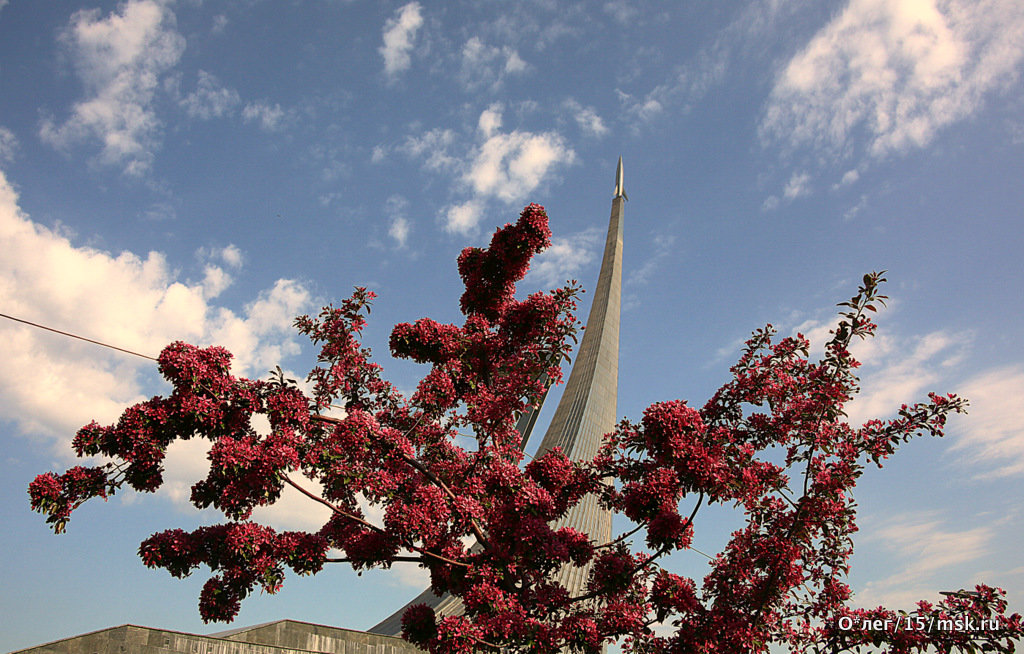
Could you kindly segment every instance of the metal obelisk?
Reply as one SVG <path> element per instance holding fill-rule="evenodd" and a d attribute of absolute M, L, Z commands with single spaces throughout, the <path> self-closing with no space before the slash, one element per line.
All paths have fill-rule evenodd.
<path fill-rule="evenodd" d="M 624 190 L 622 160 L 620 156 L 616 173 L 616 182 L 603 258 L 596 289 L 579 351 L 553 418 L 537 452 L 537 457 L 557 446 L 573 460 L 590 459 L 597 453 L 604 435 L 614 429 L 616 420 L 618 361 L 621 296 L 624 203 L 628 199 Z M 571 527 L 585 533 L 596 543 L 607 543 L 611 537 L 611 513 L 600 507 L 594 496 L 588 496 L 553 527 Z M 440 597 L 427 589 L 403 608 L 370 629 L 371 633 L 397 635 L 401 634 L 401 617 L 408 606 L 421 603 L 432 606 L 439 615 L 454 615 L 462 612 L 462 601 L 449 595 Z M 558 575 L 559 582 L 565 586 L 571 596 L 582 594 L 590 569 L 565 565 Z M 537 413 L 531 413 L 522 419 L 519 425 L 526 425 L 522 441 L 528 440 Z"/>

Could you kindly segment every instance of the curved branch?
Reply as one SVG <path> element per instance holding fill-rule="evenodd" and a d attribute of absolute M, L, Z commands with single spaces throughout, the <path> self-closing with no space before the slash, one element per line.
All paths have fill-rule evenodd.
<path fill-rule="evenodd" d="M 631 578 L 656 560 L 671 551 L 672 547 L 664 547 L 633 568 L 629 575 Z M 683 530 L 688 529 L 692 524 L 696 514 L 702 504 L 705 495 L 702 490 L 697 502 L 693 510 L 687 519 Z M 588 600 L 603 594 L 603 591 L 593 591 L 584 595 L 571 598 L 567 602 L 572 603 Z"/>
<path fill-rule="evenodd" d="M 391 562 L 402 562 L 423 563 L 423 557 L 397 556 L 390 559 Z M 345 563 L 352 562 L 353 559 L 346 557 L 329 557 L 324 559 L 324 563 Z"/>
<path fill-rule="evenodd" d="M 422 474 L 432 483 L 442 490 L 457 507 L 457 497 L 453 492 L 442 480 L 432 473 L 419 461 L 415 458 L 407 455 L 394 448 L 394 453 L 403 461 Z M 475 519 L 470 518 L 469 522 L 474 535 L 483 546 L 490 549 L 490 545 L 481 528 Z M 314 415 L 312 419 L 333 424 L 339 424 L 343 421 L 336 418 Z M 409 430 L 405 431 L 404 436 L 408 436 L 421 422 L 424 415 L 421 411 L 420 416 Z"/>
<path fill-rule="evenodd" d="M 313 500 L 324 505 L 329 508 L 335 513 L 341 516 L 358 523 L 378 533 L 387 533 L 386 530 L 342 509 L 302 487 L 289 478 L 285 476 L 284 481 L 304 495 Z M 467 563 L 455 560 L 436 553 L 430 550 L 412 545 L 405 546 L 411 550 L 449 564 L 464 567 L 470 567 Z"/>

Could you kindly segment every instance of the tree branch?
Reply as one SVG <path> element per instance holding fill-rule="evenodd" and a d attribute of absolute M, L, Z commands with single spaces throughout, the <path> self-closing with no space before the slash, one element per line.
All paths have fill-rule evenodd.
<path fill-rule="evenodd" d="M 289 478 L 285 476 L 285 482 L 309 498 L 328 507 L 335 513 L 364 526 L 378 533 L 387 533 L 384 529 L 365 520 L 353 514 L 349 513 L 302 487 Z M 425 548 L 416 547 L 415 545 L 406 545 L 407 548 L 443 562 L 463 567 L 470 567 L 467 563 L 451 559 Z"/>

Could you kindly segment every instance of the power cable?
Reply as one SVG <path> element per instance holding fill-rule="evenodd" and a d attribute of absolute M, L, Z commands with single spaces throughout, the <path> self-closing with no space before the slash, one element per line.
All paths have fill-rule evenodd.
<path fill-rule="evenodd" d="M 88 338 L 22 319 L 5 314 L 0 313 L 0 317 L 48 331 L 108 348 L 143 358 L 153 361 L 159 361 L 156 358 L 143 354 Z"/>

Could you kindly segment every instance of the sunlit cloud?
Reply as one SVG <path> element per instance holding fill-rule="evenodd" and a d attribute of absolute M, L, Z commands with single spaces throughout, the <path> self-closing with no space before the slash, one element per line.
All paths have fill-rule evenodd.
<path fill-rule="evenodd" d="M 242 116 L 245 122 L 251 122 L 256 124 L 265 131 L 275 131 L 282 127 L 288 116 L 287 112 L 278 104 L 272 104 L 262 101 L 257 101 L 246 104 L 242 111 Z"/>
<path fill-rule="evenodd" d="M 7 253 L 0 261 L 0 303 L 9 315 L 77 334 L 151 357 L 172 341 L 183 340 L 203 346 L 222 345 L 234 354 L 233 373 L 261 378 L 267 370 L 300 351 L 292 327 L 294 316 L 311 308 L 311 294 L 300 282 L 282 279 L 258 294 L 240 313 L 213 302 L 233 282 L 230 270 L 239 271 L 244 255 L 233 245 L 199 251 L 200 273 L 198 280 L 182 279 L 163 253 L 153 251 L 143 256 L 128 251 L 114 254 L 73 243 L 68 237 L 32 221 L 19 207 L 17 195 L 0 172 L 0 237 Z M 92 420 L 110 425 L 125 408 L 157 390 L 156 363 L 6 320 L 0 326 L 0 336 L 8 345 L 0 372 L 0 413 L 23 434 L 40 442 L 59 460 L 71 460 L 70 440 L 78 429 Z M 167 474 L 169 498 L 196 480 L 195 471 L 206 466 L 204 447 L 188 444 L 177 446 L 168 454 Z"/>
<path fill-rule="evenodd" d="M 506 205 L 523 202 L 560 166 L 571 164 L 575 159 L 575 152 L 561 135 L 554 131 L 534 132 L 519 130 L 503 131 L 503 109 L 501 105 L 492 105 L 481 112 L 471 141 L 451 130 L 429 130 L 418 136 L 410 136 L 394 149 L 414 159 L 422 159 L 425 169 L 455 175 L 453 191 L 469 193 L 469 198 L 453 202 L 440 213 L 444 229 L 450 233 L 470 234 L 475 231 L 489 202 L 496 201 Z M 386 156 L 382 148 L 378 161 Z"/>
<path fill-rule="evenodd" d="M 384 212 L 387 217 L 389 222 L 388 231 L 388 235 L 394 240 L 397 247 L 402 248 L 406 247 L 412 226 L 406 215 L 409 204 L 407 200 L 401 196 L 397 195 L 393 195 L 386 200 Z"/>
<path fill-rule="evenodd" d="M 532 260 L 530 271 L 523 283 L 526 288 L 550 288 L 563 285 L 569 280 L 580 278 L 580 273 L 595 261 L 603 243 L 601 239 L 603 232 L 598 226 L 565 236 L 552 237 L 552 245 Z"/>
<path fill-rule="evenodd" d="M 394 16 L 388 19 L 383 29 L 383 45 L 378 49 L 384 60 L 385 72 L 391 78 L 411 67 L 411 53 L 416 35 L 423 23 L 422 10 L 420 2 L 410 2 L 396 11 Z"/>
<path fill-rule="evenodd" d="M 923 513 L 904 513 L 888 516 L 877 524 L 871 524 L 857 539 L 859 546 L 870 543 L 880 545 L 887 554 L 902 562 L 898 572 L 882 579 L 869 581 L 855 593 L 854 603 L 862 607 L 873 608 L 879 605 L 910 609 L 919 600 L 938 601 L 938 591 L 964 586 L 970 587 L 975 575 L 962 576 L 962 571 L 956 568 L 982 560 L 991 553 L 993 541 L 997 532 L 991 525 L 962 529 L 951 527 L 935 512 Z"/>
<path fill-rule="evenodd" d="M 0 164 L 9 163 L 13 160 L 18 147 L 18 141 L 14 134 L 7 128 L 0 126 Z"/>
<path fill-rule="evenodd" d="M 206 120 L 223 117 L 231 113 L 241 100 L 238 93 L 233 89 L 226 87 L 213 75 L 205 71 L 200 70 L 198 74 L 198 81 L 195 89 L 178 102 L 190 117 Z"/>
<path fill-rule="evenodd" d="M 466 41 L 461 52 L 461 63 L 460 78 L 465 87 L 471 90 L 487 85 L 492 89 L 497 89 L 508 75 L 522 74 L 528 70 L 528 66 L 516 50 L 508 46 L 501 47 L 488 45 L 479 37 L 474 36 Z"/>
<path fill-rule="evenodd" d="M 967 418 L 958 422 L 953 433 L 955 438 L 953 449 L 983 470 L 979 476 L 989 477 L 1006 477 L 1024 474 L 1024 407 L 1020 400 L 1024 395 L 1024 370 L 1017 366 L 1009 366 L 985 372 L 970 378 L 954 389 L 971 402 Z"/>
<path fill-rule="evenodd" d="M 983 106 L 986 95 L 1008 86 L 1017 79 L 1024 54 L 1024 6 L 1014 0 L 955 0 L 947 3 L 930 0 L 853 0 L 784 67 L 773 89 L 759 129 L 765 142 L 781 142 L 792 147 L 807 146 L 843 156 L 850 155 L 860 137 L 865 137 L 867 155 L 877 158 L 927 146 L 940 130 L 975 113 Z"/>
<path fill-rule="evenodd" d="M 84 88 L 84 98 L 74 104 L 69 117 L 61 123 L 49 118 L 44 119 L 40 128 L 40 137 L 52 146 L 65 150 L 76 144 L 94 140 L 100 144 L 99 161 L 105 165 L 120 166 L 129 175 L 142 175 L 150 169 L 156 149 L 160 146 L 162 127 L 153 105 L 161 76 L 177 64 L 185 48 L 185 39 L 175 30 L 175 18 L 166 5 L 152 0 L 132 0 L 121 5 L 116 13 L 101 18 L 99 10 L 84 10 L 75 13 L 60 37 L 75 65 L 78 77 Z"/>
<path fill-rule="evenodd" d="M 576 123 L 584 133 L 593 136 L 603 136 L 607 134 L 609 129 L 593 107 L 585 106 L 573 99 L 568 99 L 564 104 L 565 109 L 569 112 Z"/>

